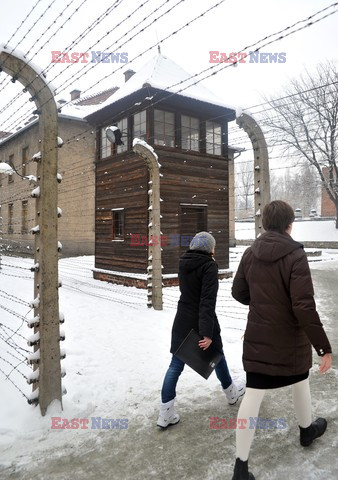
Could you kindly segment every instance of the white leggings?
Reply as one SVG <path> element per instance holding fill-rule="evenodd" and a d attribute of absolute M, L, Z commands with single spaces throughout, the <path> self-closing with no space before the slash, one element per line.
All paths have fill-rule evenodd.
<path fill-rule="evenodd" d="M 244 461 L 248 460 L 249 454 L 255 431 L 255 428 L 249 428 L 250 424 L 250 417 L 254 418 L 259 416 L 260 407 L 266 391 L 261 389 L 247 388 L 238 412 L 238 420 L 242 420 L 238 424 L 236 431 L 236 457 Z M 291 386 L 295 413 L 296 414 L 299 426 L 305 428 L 311 425 L 312 419 L 311 396 L 310 392 L 309 380 L 308 378 Z M 240 424 L 245 426 L 247 428 L 237 428 Z M 242 419 L 246 419 L 247 421 L 243 423 Z"/>

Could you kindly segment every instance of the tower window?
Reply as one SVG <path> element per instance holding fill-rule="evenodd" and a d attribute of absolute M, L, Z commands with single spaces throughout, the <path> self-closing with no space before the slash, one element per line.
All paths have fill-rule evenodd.
<path fill-rule="evenodd" d="M 181 120 L 182 149 L 189 150 L 199 151 L 199 142 L 200 138 L 199 125 L 199 119 L 190 116 L 182 115 Z"/>

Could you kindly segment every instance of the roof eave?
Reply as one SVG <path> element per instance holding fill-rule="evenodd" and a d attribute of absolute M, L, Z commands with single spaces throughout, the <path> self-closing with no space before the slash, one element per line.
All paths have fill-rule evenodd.
<path fill-rule="evenodd" d="M 39 123 L 39 119 L 36 119 L 31 122 L 23 127 L 19 130 L 13 133 L 7 137 L 3 140 L 1 141 L 0 139 L 0 147 L 7 143 L 8 142 L 14 139 L 19 135 L 25 132 L 32 127 L 33 127 Z M 76 117 L 59 113 L 58 118 L 75 121 L 78 121 L 84 123 L 89 123 L 84 119 L 83 119 Z"/>
<path fill-rule="evenodd" d="M 236 113 L 235 109 L 215 104 L 178 94 L 173 94 L 166 91 L 152 87 L 147 86 L 138 90 L 127 96 L 122 98 L 111 104 L 84 117 L 87 121 L 96 125 L 101 125 L 105 123 L 110 119 L 115 119 L 123 118 L 123 113 L 132 113 L 136 111 L 140 111 L 152 105 L 159 108 L 169 104 L 173 107 L 181 108 L 183 106 L 193 111 L 202 112 L 207 116 L 213 118 L 219 116 L 225 116 L 228 123 L 236 119 Z M 145 100 L 146 97 L 153 97 L 152 100 Z M 134 104 L 141 102 L 138 106 Z"/>

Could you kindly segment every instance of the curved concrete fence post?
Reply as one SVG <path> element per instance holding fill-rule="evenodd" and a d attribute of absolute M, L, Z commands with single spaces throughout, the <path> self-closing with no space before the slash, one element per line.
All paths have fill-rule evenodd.
<path fill-rule="evenodd" d="M 248 135 L 251 141 L 254 153 L 254 181 L 255 203 L 255 237 L 257 238 L 264 230 L 262 224 L 262 213 L 264 206 L 270 202 L 270 187 L 269 160 L 267 146 L 262 130 L 255 119 L 249 114 L 243 112 L 236 118 L 236 122 Z"/>
<path fill-rule="evenodd" d="M 148 193 L 149 195 L 149 213 L 148 236 L 149 240 L 148 253 L 147 281 L 148 289 L 148 306 L 152 307 L 156 310 L 163 310 L 162 291 L 162 262 L 161 247 L 160 206 L 160 165 L 156 154 L 151 147 L 141 140 L 134 138 L 133 146 L 133 150 L 144 159 L 148 168 L 150 177 Z"/>
<path fill-rule="evenodd" d="M 34 327 L 36 338 L 28 344 L 33 346 L 36 352 L 40 350 L 39 360 L 32 363 L 35 370 L 31 380 L 33 387 L 32 403 L 39 403 L 42 415 L 45 414 L 50 403 L 56 400 L 62 405 L 61 370 L 60 361 L 60 324 L 58 300 L 58 251 L 57 228 L 57 169 L 58 147 L 57 139 L 58 127 L 58 115 L 53 93 L 47 84 L 43 74 L 35 67 L 25 62 L 23 54 L 16 55 L 10 47 L 0 47 L 0 68 L 11 77 L 13 82 L 19 81 L 31 95 L 31 101 L 35 103 L 36 109 L 35 113 L 39 115 L 40 155 L 34 155 L 33 160 L 37 161 L 37 169 L 35 191 L 39 192 L 35 196 L 36 205 L 36 223 L 31 233 L 35 235 L 35 262 L 34 299 L 31 305 L 34 310 L 34 317 L 39 319 Z"/>

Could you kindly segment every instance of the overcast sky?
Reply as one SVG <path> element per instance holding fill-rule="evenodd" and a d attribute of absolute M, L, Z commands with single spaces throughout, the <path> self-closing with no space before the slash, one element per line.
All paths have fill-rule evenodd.
<path fill-rule="evenodd" d="M 86 74 L 79 81 L 74 78 L 83 64 L 55 64 L 46 77 L 60 90 L 57 98 L 69 99 L 69 93 L 74 87 L 88 93 L 122 84 L 124 80 L 123 73 L 127 68 L 137 69 L 157 53 L 156 43 L 212 6 L 217 4 L 219 0 L 184 0 L 161 20 L 154 22 L 156 18 L 181 0 L 150 0 L 140 9 L 141 2 L 136 0 L 124 0 L 84 39 L 78 42 L 71 48 L 71 52 L 86 52 L 102 50 L 127 53 L 129 64 L 107 63 L 98 65 Z M 226 0 L 216 8 L 161 44 L 161 52 L 172 59 L 190 73 L 195 74 L 210 66 L 210 51 L 217 51 L 230 55 L 257 41 L 304 19 L 334 2 L 322 0 Z M 205 85 L 225 102 L 234 106 L 249 107 L 262 101 L 261 94 L 282 94 L 283 85 L 293 76 L 298 76 L 306 69 L 312 70 L 317 63 L 326 59 L 337 59 L 338 12 L 315 25 L 263 48 L 261 52 L 284 53 L 285 63 L 254 64 L 247 62 L 224 70 L 204 81 Z M 26 52 L 31 49 L 28 58 L 37 53 L 32 60 L 44 69 L 51 64 L 52 51 L 62 51 L 85 31 L 87 27 L 109 7 L 114 5 L 113 0 L 76 0 L 66 9 L 71 0 L 40 0 L 35 10 L 11 40 L 10 45 Z M 8 41 L 35 4 L 36 0 L 11 0 L 1 12 L 0 27 L 0 44 Z M 0 94 L 0 107 L 6 104 L 14 93 L 21 90 L 22 86 L 9 84 Z M 132 40 L 126 41 L 140 29 L 149 26 L 145 31 Z M 164 3 L 164 5 L 154 16 L 149 14 Z M 130 19 L 117 26 L 128 14 L 133 14 Z M 7 111 L 0 114 L 0 119 L 4 120 L 9 115 Z M 52 4 L 42 19 L 38 20 L 50 3 Z M 0 73 L 0 82 L 7 79 L 5 73 Z M 55 36 L 44 46 L 51 34 L 57 30 Z M 17 104 L 16 115 L 20 112 L 22 102 Z M 73 17 L 60 29 L 71 13 Z M 72 12 L 84 2 L 77 14 Z M 154 45 L 151 50 L 142 55 L 144 51 Z M 121 41 L 117 40 L 130 31 Z M 24 40 L 21 38 L 31 29 Z M 65 91 L 61 85 L 66 81 Z M 44 34 L 49 25 L 53 26 Z M 100 82 L 105 75 L 109 77 Z M 330 9 L 321 16 L 334 10 Z"/>

